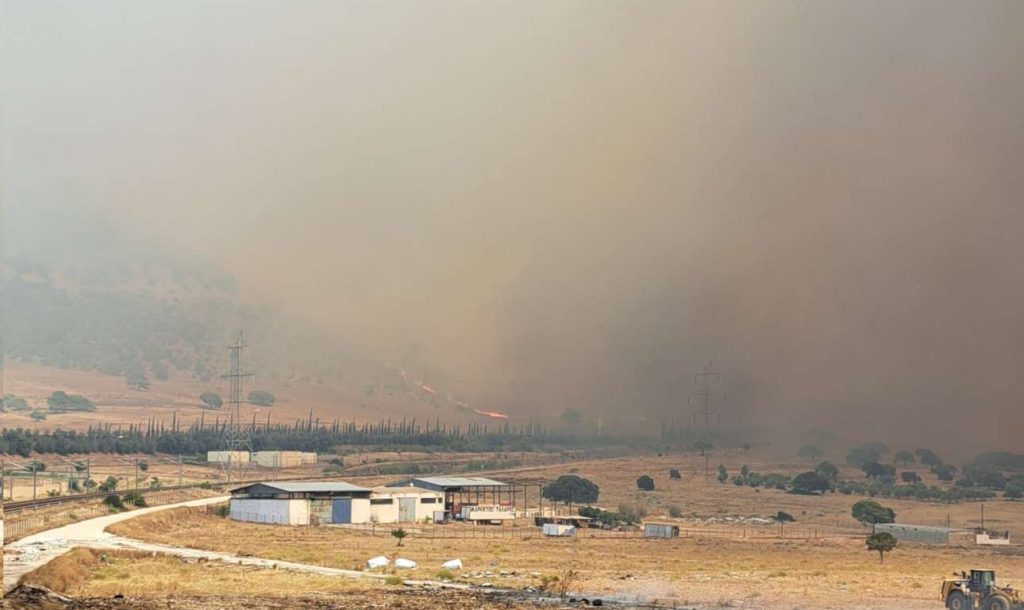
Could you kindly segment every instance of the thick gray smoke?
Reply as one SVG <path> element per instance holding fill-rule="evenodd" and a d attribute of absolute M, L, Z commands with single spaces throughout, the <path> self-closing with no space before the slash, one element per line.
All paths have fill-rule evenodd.
<path fill-rule="evenodd" d="M 327 326 L 383 361 L 412 361 L 485 406 L 517 413 L 557 413 L 567 407 L 611 418 L 684 419 L 692 372 L 713 360 L 730 390 L 730 417 L 777 429 L 859 426 L 864 434 L 933 440 L 969 427 L 1009 443 L 1022 422 L 1024 206 L 1024 4 L 1017 2 L 528 2 L 480 3 L 270 2 L 175 2 L 3 3 L 3 196 L 9 209 L 41 205 L 88 206 L 115 218 L 120 230 L 236 271 L 246 294 L 272 299 Z"/>

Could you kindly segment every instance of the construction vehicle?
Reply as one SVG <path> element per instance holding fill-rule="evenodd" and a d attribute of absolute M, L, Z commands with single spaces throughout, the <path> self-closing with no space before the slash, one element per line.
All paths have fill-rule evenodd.
<path fill-rule="evenodd" d="M 1024 600 L 1020 591 L 1008 586 L 996 586 L 995 570 L 973 569 L 969 572 L 954 573 L 954 578 L 943 579 L 941 598 L 949 610 L 1024 610 Z"/>

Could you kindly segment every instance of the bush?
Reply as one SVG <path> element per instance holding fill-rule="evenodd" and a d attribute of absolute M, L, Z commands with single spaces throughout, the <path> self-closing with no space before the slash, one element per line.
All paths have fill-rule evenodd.
<path fill-rule="evenodd" d="M 728 479 L 728 472 L 726 468 L 723 464 L 719 464 L 717 468 L 717 480 L 721 483 L 725 483 Z"/>
<path fill-rule="evenodd" d="M 253 405 L 260 406 L 264 406 L 268 407 L 273 405 L 276 401 L 276 397 L 270 392 L 259 390 L 252 390 L 248 396 L 248 402 Z"/>
<path fill-rule="evenodd" d="M 778 511 L 774 518 L 777 522 L 781 523 L 790 522 L 795 522 L 795 518 L 790 514 L 784 511 Z"/>
<path fill-rule="evenodd" d="M 680 470 L 675 468 L 671 468 L 669 472 L 670 479 L 677 480 L 681 480 L 682 478 Z"/>
<path fill-rule="evenodd" d="M 230 506 L 226 504 L 218 506 L 215 510 L 215 514 L 220 517 L 225 518 L 230 517 Z"/>
<path fill-rule="evenodd" d="M 103 504 L 109 507 L 113 511 L 120 511 L 124 509 L 124 506 L 121 499 L 117 494 L 111 494 L 104 497 Z"/>
<path fill-rule="evenodd" d="M 887 532 L 871 534 L 866 540 L 866 545 L 869 551 L 877 551 L 880 556 L 880 562 L 884 564 L 884 554 L 894 549 L 897 545 L 897 539 L 891 534 Z"/>
<path fill-rule="evenodd" d="M 655 487 L 655 482 L 650 476 L 645 474 L 638 478 L 636 482 L 637 488 L 643 491 L 654 491 Z"/>
<path fill-rule="evenodd" d="M 131 505 L 138 508 L 146 507 L 147 505 L 144 497 L 140 491 L 136 490 L 129 490 L 122 496 L 122 504 Z"/>
<path fill-rule="evenodd" d="M 668 513 L 671 518 L 678 518 L 682 517 L 682 510 L 679 506 L 671 505 L 668 509 Z"/>
<path fill-rule="evenodd" d="M 223 404 L 223 400 L 220 395 L 214 392 L 203 392 L 199 398 L 204 407 L 215 410 L 221 408 Z"/>
<path fill-rule="evenodd" d="M 1016 484 L 1008 484 L 1005 489 L 1004 494 L 1005 498 L 1014 500 L 1024 498 L 1024 488 Z"/>
<path fill-rule="evenodd" d="M 209 490 L 213 489 L 213 485 L 208 481 L 203 482 L 199 484 L 199 489 Z"/>
<path fill-rule="evenodd" d="M 446 568 L 442 568 L 437 572 L 435 576 L 439 580 L 447 581 L 454 580 L 455 574 L 450 570 Z"/>

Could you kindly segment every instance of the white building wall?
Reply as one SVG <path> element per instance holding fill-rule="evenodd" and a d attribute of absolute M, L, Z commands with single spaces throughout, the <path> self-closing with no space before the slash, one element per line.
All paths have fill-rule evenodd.
<path fill-rule="evenodd" d="M 388 504 L 370 504 L 370 520 L 377 523 L 397 523 L 399 515 L 399 508 L 397 498 L 391 498 L 392 503 Z"/>
<path fill-rule="evenodd" d="M 233 498 L 230 502 L 230 516 L 232 520 L 238 521 L 287 525 L 309 525 L 309 501 L 300 499 L 263 499 Z"/>
<path fill-rule="evenodd" d="M 251 454 L 247 451 L 208 451 L 207 458 L 207 463 L 228 463 L 229 461 L 234 464 L 244 464 L 249 462 Z"/>
<path fill-rule="evenodd" d="M 351 503 L 352 511 L 352 523 L 370 523 L 370 516 L 371 514 L 369 498 L 353 498 Z"/>

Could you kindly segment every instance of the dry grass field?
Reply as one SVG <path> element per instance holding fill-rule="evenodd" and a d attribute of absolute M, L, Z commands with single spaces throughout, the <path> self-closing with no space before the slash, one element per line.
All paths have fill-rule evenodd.
<path fill-rule="evenodd" d="M 6 360 L 4 364 L 4 392 L 25 398 L 32 407 L 46 410 L 46 398 L 56 390 L 85 395 L 97 405 L 97 411 L 52 414 L 42 421 L 32 420 L 29 412 L 0 412 L 0 427 L 46 430 L 84 430 L 95 424 L 140 424 L 152 418 L 169 422 L 175 416 L 186 425 L 204 415 L 211 422 L 218 412 L 201 410 L 198 398 L 206 390 L 226 395 L 227 388 L 220 378 L 205 384 L 179 372 L 166 381 L 150 379 L 151 387 L 146 392 L 127 388 L 124 378 L 92 371 L 64 369 L 27 362 Z M 360 384 L 335 384 L 308 382 L 287 382 L 262 379 L 258 388 L 274 393 L 278 401 L 270 408 L 246 408 L 246 419 L 255 414 L 259 421 L 286 422 L 307 418 L 312 409 L 314 416 L 326 420 L 377 421 L 382 418 L 418 417 L 421 421 L 438 417 L 451 423 L 469 418 L 482 420 L 449 407 L 436 407 L 407 392 L 380 390 L 368 396 Z"/>
<path fill-rule="evenodd" d="M 233 566 L 212 562 L 188 562 L 168 557 L 126 553 L 104 553 L 82 549 L 76 549 L 24 578 L 23 583 L 42 586 L 73 598 L 65 603 L 39 602 L 29 590 L 19 589 L 6 607 L 14 609 L 80 610 L 123 610 L 163 608 L 182 610 L 279 610 L 295 608 L 321 610 L 402 608 L 406 610 L 431 610 L 438 608 L 485 610 L 527 608 L 535 606 L 473 593 L 402 588 L 379 581 L 334 578 L 277 570 Z"/>
<path fill-rule="evenodd" d="M 377 537 L 336 527 L 289 527 L 235 523 L 198 510 L 181 510 L 149 516 L 116 525 L 111 531 L 131 537 L 233 553 L 346 568 L 361 568 L 367 559 L 378 554 L 407 557 L 421 564 L 409 577 L 432 578 L 443 561 L 459 557 L 465 562 L 465 581 L 515 587 L 538 585 L 542 577 L 577 571 L 574 589 L 608 597 L 686 605 L 773 608 L 937 608 L 940 578 L 952 571 L 982 565 L 994 567 L 1003 582 L 1024 583 L 1024 550 L 1016 546 L 1000 550 L 967 546 L 929 546 L 903 543 L 880 564 L 878 556 L 865 550 L 863 533 L 841 534 L 837 532 L 862 532 L 849 516 L 850 505 L 860 498 L 837 495 L 822 497 L 795 496 L 776 491 L 757 491 L 695 476 L 703 462 L 689 455 L 654 458 L 625 458 L 529 471 L 528 478 L 554 477 L 571 469 L 601 485 L 600 504 L 614 508 L 618 503 L 641 503 L 649 507 L 650 515 L 659 517 L 673 504 L 683 509 L 688 536 L 671 540 L 608 537 L 565 539 L 546 538 L 523 526 L 513 536 L 494 528 L 448 525 L 422 531 L 449 531 L 473 538 L 419 536 L 414 527 L 400 550 L 386 531 Z M 779 538 L 776 527 L 716 526 L 715 536 L 694 524 L 697 518 L 770 515 L 781 509 L 798 516 L 794 528 L 810 538 Z M 979 505 L 941 505 L 883 501 L 895 507 L 902 522 L 944 522 L 948 512 L 955 525 L 971 520 Z M 1019 526 L 1024 519 L 1024 504 L 1001 501 L 989 503 L 986 513 L 1002 523 Z M 733 470 L 743 458 L 758 472 L 804 470 L 803 464 L 760 464 L 748 453 L 715 455 Z M 636 492 L 635 478 L 646 472 L 656 477 L 656 492 Z M 682 467 L 685 479 L 669 482 L 668 467 Z"/>

